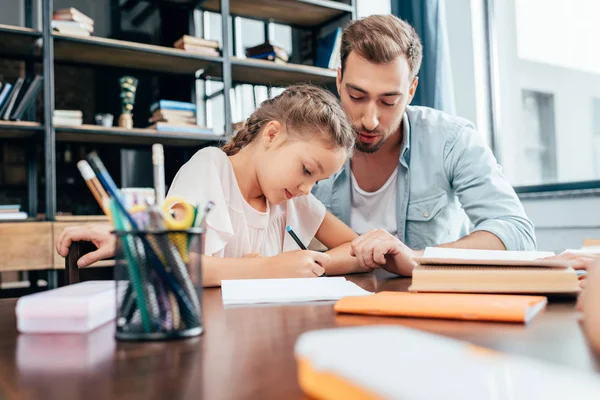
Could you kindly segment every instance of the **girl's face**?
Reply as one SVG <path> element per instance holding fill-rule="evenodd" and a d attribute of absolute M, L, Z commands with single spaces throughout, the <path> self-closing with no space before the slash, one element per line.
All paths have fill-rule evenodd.
<path fill-rule="evenodd" d="M 260 140 L 261 154 L 257 161 L 257 176 L 259 184 L 267 200 L 273 204 L 280 204 L 294 197 L 306 195 L 310 193 L 313 186 L 319 181 L 329 177 L 341 169 L 346 160 L 346 152 L 340 148 L 331 148 L 331 144 L 321 137 L 320 132 L 302 137 L 288 136 L 278 122 L 273 121 L 268 124 L 257 139 Z"/>

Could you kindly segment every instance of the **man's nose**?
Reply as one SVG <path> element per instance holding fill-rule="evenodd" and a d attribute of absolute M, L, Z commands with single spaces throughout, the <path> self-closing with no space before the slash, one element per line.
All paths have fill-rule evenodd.
<path fill-rule="evenodd" d="M 379 126 L 378 115 L 376 106 L 373 102 L 369 102 L 366 106 L 361 121 L 362 125 L 366 130 L 371 131 L 377 128 L 378 124 Z"/>

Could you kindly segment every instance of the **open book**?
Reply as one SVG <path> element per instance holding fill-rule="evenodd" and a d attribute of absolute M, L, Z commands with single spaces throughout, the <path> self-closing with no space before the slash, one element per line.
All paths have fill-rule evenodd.
<path fill-rule="evenodd" d="M 550 252 L 528 252 L 427 248 L 424 253 L 423 257 L 416 259 L 420 265 L 413 270 L 413 280 L 409 291 L 430 292 L 508 293 L 530 293 L 541 294 L 564 293 L 575 293 L 579 291 L 578 278 L 576 272 L 571 266 L 571 261 L 565 260 L 558 261 L 542 259 L 555 254 Z"/>

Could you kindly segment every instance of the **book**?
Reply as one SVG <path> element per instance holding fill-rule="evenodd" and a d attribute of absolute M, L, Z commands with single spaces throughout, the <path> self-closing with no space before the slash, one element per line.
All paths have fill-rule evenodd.
<path fill-rule="evenodd" d="M 265 60 L 272 61 L 279 64 L 287 64 L 287 61 L 284 60 L 278 57 L 277 56 L 275 52 L 269 52 L 267 53 L 263 53 L 255 55 L 249 56 L 248 57 L 248 58 L 257 59 L 261 59 Z"/>
<path fill-rule="evenodd" d="M 340 51 L 342 32 L 342 28 L 338 28 L 320 39 L 315 62 L 315 66 L 323 68 L 336 69 L 340 66 Z"/>
<path fill-rule="evenodd" d="M 21 206 L 18 204 L 12 204 L 10 205 L 0 205 L 0 213 L 6 212 L 7 213 L 19 212 L 21 210 Z"/>
<path fill-rule="evenodd" d="M 150 111 L 153 112 L 159 109 L 177 110 L 181 110 L 190 111 L 196 112 L 196 105 L 192 103 L 170 100 L 159 100 L 154 103 L 150 106 Z"/>
<path fill-rule="evenodd" d="M 53 20 L 51 23 L 51 27 L 59 31 L 66 30 L 74 30 L 78 31 L 83 30 L 93 34 L 94 29 L 93 25 L 85 23 L 69 20 Z"/>
<path fill-rule="evenodd" d="M 1 109 L 4 103 L 9 96 L 13 85 L 7 82 L 5 83 L 4 83 L 1 90 L 0 91 L 0 109 Z"/>
<path fill-rule="evenodd" d="M 164 116 L 154 116 L 149 119 L 149 123 L 164 122 L 172 123 L 177 124 L 181 124 L 196 125 L 196 118 L 194 117 L 186 117 Z"/>
<path fill-rule="evenodd" d="M 36 99 L 39 92 L 41 88 L 43 79 L 41 75 L 37 75 L 31 79 L 30 82 L 26 88 L 24 87 L 22 91 L 25 94 L 19 99 L 15 109 L 11 115 L 11 119 L 18 121 L 22 119 L 26 110 L 30 107 L 34 105 Z"/>
<path fill-rule="evenodd" d="M 15 83 L 9 97 L 6 99 L 5 103 L 0 111 L 0 118 L 4 120 L 9 120 L 10 116 L 20 92 L 22 86 L 24 82 L 23 78 L 19 77 Z"/>
<path fill-rule="evenodd" d="M 600 399 L 600 378 L 596 373 L 541 360 L 547 358 L 540 352 L 540 360 L 507 353 L 503 353 L 449 337 L 400 326 L 361 326 L 357 327 L 326 329 L 302 333 L 295 343 L 294 351 L 296 360 L 299 386 L 309 398 L 332 399 L 427 399 L 462 400 L 502 399 L 519 400 L 542 399 L 546 400 L 571 399 Z M 549 345 L 547 351 L 563 351 Z M 452 334 L 452 328 L 444 330 Z M 514 352 L 519 346 L 510 348 Z M 499 334 L 490 330 L 490 334 Z"/>
<path fill-rule="evenodd" d="M 83 118 L 83 114 L 81 110 L 54 110 L 53 115 L 54 117 L 75 118 Z"/>
<path fill-rule="evenodd" d="M 64 20 L 80 22 L 86 24 L 94 26 L 94 20 L 88 16 L 79 11 L 75 8 L 71 7 L 72 8 L 67 8 L 63 9 L 55 10 L 53 14 L 53 20 Z"/>
<path fill-rule="evenodd" d="M 214 133 L 212 129 L 203 126 L 190 124 L 176 124 L 164 122 L 158 122 L 149 126 L 148 129 L 155 129 L 160 132 L 170 132 L 206 134 L 212 134 Z"/>
<path fill-rule="evenodd" d="M 71 118 L 58 116 L 54 116 L 52 120 L 54 125 L 71 126 L 78 126 L 83 124 L 83 119 L 81 118 Z"/>
<path fill-rule="evenodd" d="M 281 47 L 274 45 L 267 41 L 267 42 L 261 44 L 250 48 L 246 48 L 245 53 L 247 58 L 256 58 L 255 56 L 267 53 L 275 53 L 275 56 L 285 62 L 289 61 L 289 56 L 285 49 Z"/>
<path fill-rule="evenodd" d="M 190 45 L 207 48 L 215 49 L 219 49 L 220 45 L 218 41 L 214 40 L 210 40 L 194 36 L 184 35 L 174 43 L 173 47 L 183 49 L 185 45 Z"/>
<path fill-rule="evenodd" d="M 164 119 L 173 118 L 183 118 L 181 119 L 188 118 L 195 119 L 197 114 L 193 111 L 183 110 L 157 109 L 152 114 L 152 118 L 166 118 Z"/>
<path fill-rule="evenodd" d="M 571 267 L 562 268 L 550 267 L 494 266 L 418 265 L 413 271 L 412 285 L 408 288 L 410 292 L 487 293 L 554 294 L 574 294 L 580 291 L 577 272 Z"/>
<path fill-rule="evenodd" d="M 14 212 L 10 213 L 0 213 L 0 221 L 15 220 L 23 220 L 28 218 L 28 214 L 24 212 Z"/>
<path fill-rule="evenodd" d="M 187 52 L 192 53 L 203 55 L 212 56 L 218 57 L 220 54 L 216 49 L 189 44 L 185 44 L 181 47 L 176 47 L 179 49 L 183 50 Z"/>
<path fill-rule="evenodd" d="M 340 299 L 333 308 L 338 313 L 363 314 L 370 315 L 433 318 L 467 320 L 509 322 L 528 323 L 546 308 L 547 298 L 542 296 L 495 295 L 483 294 L 414 293 L 397 292 L 380 292 L 373 296 L 363 297 L 347 297 Z"/>
<path fill-rule="evenodd" d="M 555 252 L 524 251 L 482 250 L 429 247 L 427 247 L 424 252 L 423 256 L 414 259 L 421 265 L 480 265 L 503 266 L 540 267 L 551 267 L 564 268 L 572 265 L 572 262 L 563 260 L 544 260 L 548 257 L 554 256 Z"/>
<path fill-rule="evenodd" d="M 363 296 L 372 294 L 342 277 L 323 277 L 319 278 L 264 279 L 222 280 L 221 285 L 223 305 L 267 303 L 289 303 L 315 301 L 327 301 L 336 300 L 348 296 Z"/>

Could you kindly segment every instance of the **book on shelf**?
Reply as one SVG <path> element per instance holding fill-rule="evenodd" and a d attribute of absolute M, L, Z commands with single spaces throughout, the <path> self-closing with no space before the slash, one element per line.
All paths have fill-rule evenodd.
<path fill-rule="evenodd" d="M 193 124 L 179 124 L 164 122 L 158 122 L 149 126 L 148 129 L 154 129 L 160 132 L 185 133 L 210 134 L 214 134 L 213 130 L 207 127 Z"/>
<path fill-rule="evenodd" d="M 18 77 L 14 84 L 4 82 L 0 84 L 0 119 L 5 120 L 20 121 L 28 109 L 34 105 L 42 85 L 42 76 L 38 75 L 24 77 Z"/>
<path fill-rule="evenodd" d="M 94 20 L 74 8 L 56 10 L 53 14 L 53 19 L 51 23 L 52 28 L 61 33 L 78 36 L 90 36 L 94 30 Z"/>
<path fill-rule="evenodd" d="M 342 32 L 342 28 L 338 28 L 321 38 L 319 42 L 315 63 L 315 66 L 330 69 L 337 69 L 340 65 L 340 51 Z"/>
<path fill-rule="evenodd" d="M 183 50 L 187 52 L 201 55 L 212 56 L 216 57 L 220 56 L 220 54 L 218 50 L 211 48 L 194 45 L 189 44 L 185 44 L 181 47 L 177 47 L 178 49 Z"/>
<path fill-rule="evenodd" d="M 150 112 L 154 113 L 157 109 L 166 110 L 174 110 L 189 111 L 196 112 L 196 105 L 192 103 L 170 100 L 159 100 L 155 102 L 150 106 Z"/>
<path fill-rule="evenodd" d="M 173 46 L 180 49 L 185 49 L 185 45 L 213 49 L 218 52 L 220 45 L 218 41 L 214 40 L 210 40 L 194 36 L 184 35 L 179 39 L 175 42 Z"/>
<path fill-rule="evenodd" d="M 289 56 L 286 50 L 281 47 L 274 45 L 268 41 L 253 47 L 246 48 L 245 52 L 247 58 L 258 58 L 257 56 L 266 54 L 270 53 L 274 53 L 275 57 L 285 62 L 289 62 Z"/>
<path fill-rule="evenodd" d="M 53 125 L 72 126 L 79 126 L 83 124 L 83 116 L 82 111 L 78 110 L 54 110 L 53 117 Z"/>
<path fill-rule="evenodd" d="M 260 59 L 264 60 L 271 61 L 278 64 L 287 64 L 287 61 L 284 60 L 278 57 L 277 56 L 275 52 L 269 52 L 267 53 L 263 53 L 255 55 L 249 56 L 248 57 L 248 58 L 255 59 Z"/>
<path fill-rule="evenodd" d="M 92 26 L 92 28 L 94 24 L 94 20 L 88 16 L 84 14 L 75 8 L 69 8 L 61 9 L 53 11 L 53 20 L 60 20 L 73 21 Z"/>
<path fill-rule="evenodd" d="M 427 248 L 422 257 L 415 259 L 419 265 L 414 268 L 412 283 L 408 291 L 415 292 L 445 292 L 551 294 L 559 293 L 570 294 L 576 293 L 580 290 L 577 273 L 572 267 L 572 261 L 566 261 L 544 260 L 555 253 L 548 252 L 528 252 Z"/>
<path fill-rule="evenodd" d="M 18 204 L 9 204 L 5 205 L 0 205 L 0 214 L 7 213 L 17 213 L 21 211 L 21 206 Z"/>
<path fill-rule="evenodd" d="M 28 218 L 28 214 L 24 212 L 15 212 L 13 213 L 0 213 L 0 221 L 23 220 Z"/>

